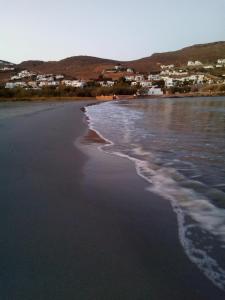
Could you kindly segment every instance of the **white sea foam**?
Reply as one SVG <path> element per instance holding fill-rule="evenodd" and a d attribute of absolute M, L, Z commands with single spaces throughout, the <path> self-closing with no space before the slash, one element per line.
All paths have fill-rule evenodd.
<path fill-rule="evenodd" d="M 102 151 L 115 155 L 126 158 L 134 162 L 136 168 L 137 174 L 149 183 L 148 190 L 158 194 L 171 202 L 173 209 L 177 216 L 179 237 L 181 243 L 185 252 L 191 261 L 196 264 L 209 279 L 219 288 L 225 290 L 225 270 L 213 256 L 213 242 L 210 246 L 202 237 L 197 244 L 193 237 L 193 231 L 200 230 L 204 231 L 214 239 L 218 240 L 221 248 L 225 248 L 225 210 L 215 206 L 205 197 L 197 193 L 190 187 L 183 187 L 179 185 L 179 181 L 185 180 L 185 176 L 180 173 L 169 164 L 165 167 L 161 167 L 148 161 L 153 161 L 154 156 L 152 153 L 145 151 L 139 146 L 132 145 L 132 152 L 135 157 L 113 149 L 114 142 L 104 137 L 96 128 L 94 120 L 89 112 L 89 108 L 86 108 L 86 115 L 88 116 L 90 129 L 94 130 L 100 137 L 107 141 L 108 145 L 101 146 L 97 147 Z M 192 184 L 201 184 L 197 181 L 193 180 Z M 187 162 L 192 168 L 193 164 Z M 196 178 L 193 175 L 192 179 Z"/>

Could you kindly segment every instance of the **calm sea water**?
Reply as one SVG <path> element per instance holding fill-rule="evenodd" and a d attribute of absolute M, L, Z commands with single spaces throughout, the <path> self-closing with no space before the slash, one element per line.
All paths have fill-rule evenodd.
<path fill-rule="evenodd" d="M 181 243 L 186 254 L 216 286 L 225 290 L 225 97 L 212 98 L 159 99 L 110 102 L 88 107 L 86 112 L 90 121 L 90 127 L 95 130 L 106 139 L 110 141 L 110 145 L 102 146 L 101 149 L 112 154 L 126 157 L 134 162 L 138 175 L 147 180 L 149 191 L 159 194 L 171 203 L 173 209 L 177 216 L 179 237 Z"/>

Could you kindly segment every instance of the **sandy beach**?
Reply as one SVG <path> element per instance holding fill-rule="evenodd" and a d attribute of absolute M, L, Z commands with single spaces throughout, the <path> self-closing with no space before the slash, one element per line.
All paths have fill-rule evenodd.
<path fill-rule="evenodd" d="M 146 190 L 148 184 L 137 176 L 134 165 L 131 161 L 98 151 L 99 140 L 90 133 L 81 108 L 86 105 L 87 101 L 68 102 L 45 104 L 38 110 L 33 110 L 0 118 L 0 209 L 1 219 L 0 234 L 1 238 L 0 253 L 0 299 L 27 300 L 107 299 L 198 300 L 224 299 L 224 292 L 215 287 L 186 256 L 179 242 L 177 228 L 177 220 L 169 202 Z"/>

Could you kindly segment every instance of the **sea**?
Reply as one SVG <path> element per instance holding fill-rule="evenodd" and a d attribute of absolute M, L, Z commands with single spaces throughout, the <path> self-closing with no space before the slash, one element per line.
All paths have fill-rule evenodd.
<path fill-rule="evenodd" d="M 207 97 L 202 98 L 180 98 L 142 99 L 107 102 L 86 107 L 86 114 L 88 118 L 90 129 L 94 130 L 108 142 L 99 147 L 100 150 L 118 156 L 125 157 L 134 163 L 137 174 L 147 182 L 149 192 L 158 194 L 171 204 L 173 210 L 177 217 L 178 237 L 185 253 L 188 257 L 218 288 L 225 290 L 225 97 Z"/>

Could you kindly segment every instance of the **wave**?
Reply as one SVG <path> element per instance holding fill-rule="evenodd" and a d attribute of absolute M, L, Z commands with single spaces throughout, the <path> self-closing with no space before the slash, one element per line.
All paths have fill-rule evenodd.
<path fill-rule="evenodd" d="M 132 144 L 129 149 L 123 149 L 123 151 L 119 151 L 117 145 L 112 141 L 107 138 L 96 128 L 94 120 L 89 107 L 85 107 L 85 113 L 88 119 L 89 128 L 94 131 L 103 139 L 107 142 L 107 144 L 98 146 L 99 150 L 118 156 L 126 158 L 133 162 L 135 166 L 137 174 L 142 178 L 147 181 L 149 185 L 147 189 L 151 192 L 156 193 L 165 199 L 169 200 L 177 217 L 179 240 L 186 254 L 192 262 L 196 264 L 205 275 L 209 279 L 220 289 L 225 290 L 225 267 L 223 259 L 225 244 L 225 209 L 219 208 L 213 205 L 208 198 L 190 188 L 193 186 L 202 189 L 206 188 L 203 183 L 196 180 L 194 175 L 191 181 L 174 168 L 169 165 L 165 166 L 161 166 L 154 162 L 154 154 L 148 151 L 143 150 L 141 146 Z M 218 258 L 218 253 L 222 254 Z"/>

